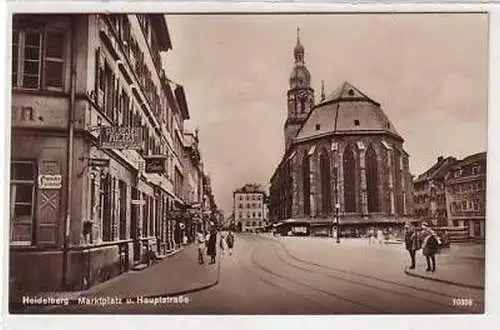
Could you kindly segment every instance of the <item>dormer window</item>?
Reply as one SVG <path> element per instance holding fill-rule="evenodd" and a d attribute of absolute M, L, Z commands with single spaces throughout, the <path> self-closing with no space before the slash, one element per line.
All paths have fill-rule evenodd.
<path fill-rule="evenodd" d="M 359 126 L 360 124 L 360 122 L 357 118 L 355 121 L 354 119 L 354 124 L 355 126 Z"/>
<path fill-rule="evenodd" d="M 350 96 L 354 96 L 354 91 L 351 89 L 349 89 L 348 94 Z"/>
<path fill-rule="evenodd" d="M 315 130 L 320 130 L 320 124 L 316 124 L 315 128 L 317 129 Z"/>

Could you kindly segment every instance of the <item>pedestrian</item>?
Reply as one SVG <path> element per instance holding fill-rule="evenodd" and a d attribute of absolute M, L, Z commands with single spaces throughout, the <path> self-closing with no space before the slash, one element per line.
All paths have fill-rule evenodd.
<path fill-rule="evenodd" d="M 422 223 L 423 233 L 423 239 L 422 246 L 423 254 L 426 258 L 427 263 L 427 267 L 426 271 L 434 272 L 436 265 L 435 255 L 437 252 L 440 244 L 440 240 L 437 234 L 429 227 L 427 223 Z"/>
<path fill-rule="evenodd" d="M 226 242 L 228 250 L 228 254 L 231 255 L 232 255 L 232 253 L 234 245 L 234 236 L 230 230 L 228 234 L 226 237 Z"/>
<path fill-rule="evenodd" d="M 383 242 L 383 237 L 384 235 L 382 229 L 379 228 L 377 231 L 377 239 L 380 246 Z"/>
<path fill-rule="evenodd" d="M 226 247 L 226 242 L 224 232 L 221 232 L 221 235 L 219 243 L 221 252 L 221 255 L 225 255 Z"/>
<path fill-rule="evenodd" d="M 215 262 L 217 242 L 217 233 L 215 229 L 215 228 L 212 227 L 209 237 L 207 247 L 207 254 L 210 258 L 210 260 L 209 264 L 214 264 Z"/>
<path fill-rule="evenodd" d="M 409 268 L 410 269 L 415 269 L 415 260 L 416 252 L 421 248 L 420 243 L 420 241 L 417 229 L 412 225 L 411 224 L 407 224 L 406 226 L 405 224 L 405 234 L 404 232 L 405 240 L 405 246 L 407 251 L 409 252 L 411 260 L 411 264 Z"/>
<path fill-rule="evenodd" d="M 198 258 L 199 264 L 204 264 L 204 256 L 206 244 L 205 234 L 204 234 L 202 229 L 200 228 L 197 233 L 196 236 L 196 242 L 198 245 Z"/>
<path fill-rule="evenodd" d="M 369 246 L 371 246 L 374 241 L 374 239 L 375 233 L 373 228 L 369 228 L 368 233 L 367 231 L 368 241 Z"/>

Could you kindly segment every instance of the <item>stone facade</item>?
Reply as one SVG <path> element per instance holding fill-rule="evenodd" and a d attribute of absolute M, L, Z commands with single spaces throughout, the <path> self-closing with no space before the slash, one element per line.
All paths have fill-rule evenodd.
<path fill-rule="evenodd" d="M 307 109 L 307 116 L 300 124 L 300 128 L 291 132 L 285 123 L 285 154 L 270 180 L 270 219 L 276 221 L 294 219 L 318 224 L 331 224 L 338 212 L 341 224 L 357 228 L 387 224 L 401 225 L 409 217 L 413 215 L 413 180 L 409 170 L 409 156 L 402 145 L 404 141 L 377 103 L 346 81 L 329 96 L 325 98 L 323 90 L 321 101 Z M 290 110 L 289 105 L 287 123 L 297 121 L 297 113 Z M 292 85 L 288 94 L 289 100 L 297 86 Z M 305 82 L 304 87 L 308 87 L 310 77 L 307 71 Z M 298 41 L 295 52 L 304 50 Z M 297 75 L 297 65 L 293 69 L 292 76 Z"/>

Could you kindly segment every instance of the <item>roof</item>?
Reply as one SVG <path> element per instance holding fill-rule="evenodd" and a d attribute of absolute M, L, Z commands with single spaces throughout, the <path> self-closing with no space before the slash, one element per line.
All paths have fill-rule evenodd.
<path fill-rule="evenodd" d="M 340 87 L 336 89 L 332 94 L 321 103 L 314 107 L 303 125 L 299 130 L 295 138 L 298 140 L 311 138 L 319 135 L 323 136 L 327 133 L 333 133 L 335 130 L 335 118 L 338 110 L 338 115 L 336 129 L 336 133 L 341 134 L 350 134 L 354 133 L 365 134 L 390 134 L 402 140 L 403 140 L 381 108 L 380 104 L 371 99 L 348 82 L 344 82 Z"/>
<path fill-rule="evenodd" d="M 436 163 L 430 168 L 425 172 L 418 176 L 414 183 L 426 181 L 432 179 L 444 179 L 450 167 L 454 165 L 458 161 L 453 157 L 442 158 L 440 157 Z"/>
<path fill-rule="evenodd" d="M 161 51 L 167 51 L 172 48 L 172 45 L 166 21 L 165 15 L 161 14 L 150 14 L 152 26 L 155 30 L 155 34 L 157 38 L 160 50 Z"/>
<path fill-rule="evenodd" d="M 257 184 L 245 184 L 244 186 L 235 190 L 234 193 L 261 193 L 265 195 L 264 189 L 259 185 Z"/>
<path fill-rule="evenodd" d="M 482 160 L 486 160 L 487 153 L 485 152 L 479 152 L 481 153 L 476 153 L 468 156 L 461 160 L 457 162 L 453 168 L 457 168 L 468 164 Z"/>
<path fill-rule="evenodd" d="M 179 109 L 182 115 L 184 120 L 190 119 L 188 107 L 183 86 L 179 85 L 177 85 L 174 92 L 175 95 L 179 106 Z"/>

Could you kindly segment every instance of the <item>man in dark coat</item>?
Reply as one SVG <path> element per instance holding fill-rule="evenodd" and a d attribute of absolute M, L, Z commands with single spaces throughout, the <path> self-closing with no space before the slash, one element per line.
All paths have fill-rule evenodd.
<path fill-rule="evenodd" d="M 217 241 L 217 233 L 215 229 L 216 228 L 212 228 L 210 232 L 210 234 L 207 245 L 207 255 L 210 256 L 211 259 L 209 263 L 212 264 L 216 263 L 215 262 Z"/>
<path fill-rule="evenodd" d="M 438 252 L 440 240 L 436 233 L 425 223 L 422 226 L 423 228 L 423 241 L 422 245 L 423 249 L 423 254 L 426 258 L 427 263 L 427 267 L 426 271 L 434 272 L 436 265 L 435 254 Z"/>
<path fill-rule="evenodd" d="M 411 224 L 405 226 L 405 246 L 409 253 L 410 254 L 411 262 L 409 269 L 414 269 L 415 267 L 415 259 L 416 251 L 418 251 L 421 247 L 417 229 Z"/>

